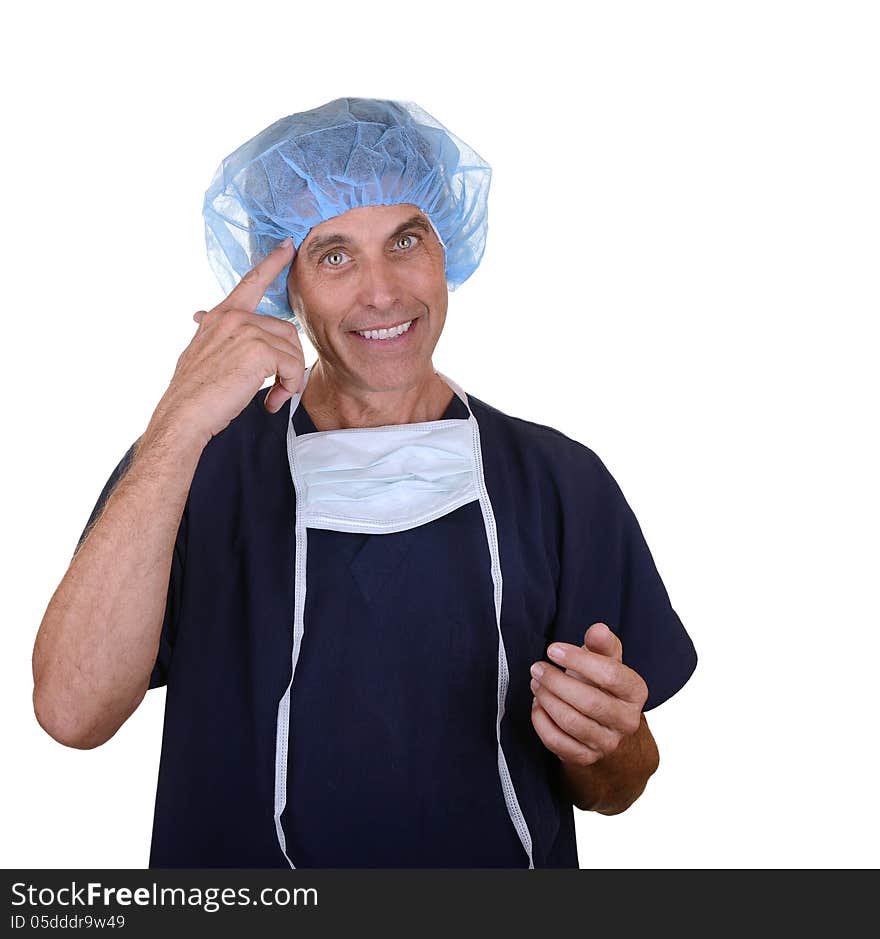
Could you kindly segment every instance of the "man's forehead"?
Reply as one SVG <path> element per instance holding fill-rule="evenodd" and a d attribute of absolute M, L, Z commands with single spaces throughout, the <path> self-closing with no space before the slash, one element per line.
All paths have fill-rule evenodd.
<path fill-rule="evenodd" d="M 381 223 L 392 225 L 417 216 L 424 221 L 429 221 L 419 207 L 413 204 L 405 203 L 397 203 L 389 205 L 379 205 L 355 207 L 321 222 L 310 229 L 305 241 L 315 237 L 320 237 L 332 231 L 342 231 L 347 228 L 363 224 L 371 225 Z"/>
<path fill-rule="evenodd" d="M 376 232 L 393 237 L 410 227 L 418 228 L 427 233 L 432 232 L 445 251 L 445 244 L 432 220 L 415 205 L 407 203 L 400 204 L 357 207 L 326 220 L 311 229 L 300 246 L 300 251 L 304 251 L 310 257 L 334 243 L 353 245 L 357 242 L 356 230 L 365 226 L 371 235 Z M 347 218 L 353 215 L 358 212 L 359 216 L 357 223 L 345 225 Z"/>

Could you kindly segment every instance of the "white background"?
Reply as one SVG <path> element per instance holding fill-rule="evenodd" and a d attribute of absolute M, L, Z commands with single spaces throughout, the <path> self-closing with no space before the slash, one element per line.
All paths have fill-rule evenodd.
<path fill-rule="evenodd" d="M 547 5 L 487 13 L 481 4 L 214 3 L 17 5 L 5 18 L 0 64 L 4 98 L 2 189 L 4 579 L 2 865 L 6 867 L 147 867 L 166 690 L 153 690 L 112 740 L 92 752 L 64 748 L 41 731 L 32 713 L 30 652 L 43 615 L 109 472 L 145 427 L 195 329 L 191 314 L 222 299 L 205 257 L 200 200 L 220 160 L 275 119 L 346 95 L 415 100 L 493 165 L 488 245 L 481 267 L 450 299 L 449 317 L 433 363 L 468 391 L 508 413 L 553 426 L 593 448 L 613 473 L 637 515 L 671 599 L 700 653 L 697 672 L 681 692 L 647 716 L 661 750 L 661 767 L 636 805 L 618 817 L 576 813 L 582 867 L 874 866 L 878 859 L 876 684 L 878 645 L 877 355 L 880 135 L 877 7 L 872 3 L 690 2 Z"/>

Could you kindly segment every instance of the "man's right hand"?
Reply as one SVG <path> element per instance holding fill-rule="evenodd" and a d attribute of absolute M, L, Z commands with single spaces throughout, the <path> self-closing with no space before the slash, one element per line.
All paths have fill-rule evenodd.
<path fill-rule="evenodd" d="M 303 352 L 295 325 L 272 316 L 259 314 L 255 311 L 267 288 L 296 253 L 291 240 L 287 240 L 251 269 L 222 302 L 209 311 L 200 310 L 192 317 L 199 325 L 194 337 L 179 358 L 169 387 L 156 409 L 152 423 L 185 423 L 188 429 L 202 436 L 205 444 L 228 425 L 252 399 L 267 377 L 277 376 L 265 400 L 266 409 L 273 414 L 302 387 L 305 368 Z"/>

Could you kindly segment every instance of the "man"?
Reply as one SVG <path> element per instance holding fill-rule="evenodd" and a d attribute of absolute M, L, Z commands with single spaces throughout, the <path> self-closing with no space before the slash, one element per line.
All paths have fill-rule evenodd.
<path fill-rule="evenodd" d="M 219 306 L 194 314 L 199 326 L 151 420 L 108 481 L 40 628 L 34 650 L 35 710 L 40 724 L 61 743 L 89 749 L 109 739 L 153 686 L 168 685 L 150 867 L 578 867 L 572 806 L 615 815 L 639 797 L 659 758 L 644 713 L 678 691 L 696 667 L 695 649 L 672 607 L 635 517 L 597 454 L 551 428 L 508 416 L 467 393 L 433 368 L 432 355 L 446 319 L 447 295 L 478 266 L 485 240 L 488 169 L 476 154 L 414 105 L 363 99 L 342 99 L 275 123 L 225 161 L 205 199 L 210 258 L 223 283 L 244 274 Z M 306 369 L 297 329 L 305 330 L 319 357 Z"/>

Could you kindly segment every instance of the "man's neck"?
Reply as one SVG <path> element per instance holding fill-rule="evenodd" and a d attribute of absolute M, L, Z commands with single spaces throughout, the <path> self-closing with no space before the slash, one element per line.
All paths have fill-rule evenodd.
<path fill-rule="evenodd" d="M 451 402 L 454 392 L 434 370 L 431 364 L 422 379 L 409 387 L 387 391 L 366 391 L 343 386 L 334 379 L 332 372 L 324 367 L 319 359 L 311 369 L 309 380 L 301 400 L 318 431 L 403 424 L 440 420 Z"/>

